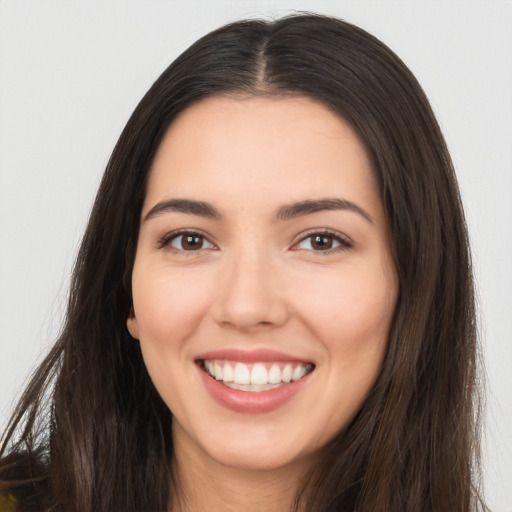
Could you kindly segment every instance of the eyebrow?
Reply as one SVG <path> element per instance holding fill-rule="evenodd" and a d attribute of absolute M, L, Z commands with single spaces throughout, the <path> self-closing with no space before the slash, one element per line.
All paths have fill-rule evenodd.
<path fill-rule="evenodd" d="M 288 220 L 297 217 L 322 211 L 343 210 L 347 210 L 358 214 L 373 225 L 374 221 L 370 215 L 363 208 L 352 202 L 344 199 L 332 198 L 324 198 L 326 199 L 311 200 L 307 200 L 280 207 L 277 212 L 276 216 L 276 220 Z"/>
<path fill-rule="evenodd" d="M 166 212 L 177 212 L 190 214 L 215 219 L 220 219 L 221 215 L 213 206 L 205 202 L 186 199 L 172 199 L 157 203 L 144 217 L 144 221 Z"/>
<path fill-rule="evenodd" d="M 373 225 L 374 221 L 372 218 L 363 208 L 352 202 L 344 199 L 332 198 L 326 198 L 315 200 L 307 200 L 281 206 L 277 211 L 275 215 L 275 221 L 289 220 L 298 217 L 322 211 L 345 210 L 357 213 Z M 219 220 L 222 216 L 219 211 L 210 204 L 206 202 L 187 199 L 171 199 L 157 203 L 145 216 L 143 220 L 146 221 L 161 214 L 169 212 L 176 212 L 196 215 L 212 219 Z"/>

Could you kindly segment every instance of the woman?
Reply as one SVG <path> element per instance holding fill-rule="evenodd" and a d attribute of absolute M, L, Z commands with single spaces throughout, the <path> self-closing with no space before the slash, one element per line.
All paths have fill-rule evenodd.
<path fill-rule="evenodd" d="M 441 132 L 420 86 L 402 62 L 383 44 L 359 28 L 329 17 L 300 15 L 269 22 L 255 20 L 234 23 L 205 36 L 169 66 L 138 105 L 121 136 L 105 172 L 76 263 L 64 333 L 28 387 L 6 433 L 0 477 L 5 499 L 22 510 L 130 511 L 237 510 L 378 511 L 485 510 L 478 492 L 478 413 L 473 289 L 466 230 L 453 168 Z"/>

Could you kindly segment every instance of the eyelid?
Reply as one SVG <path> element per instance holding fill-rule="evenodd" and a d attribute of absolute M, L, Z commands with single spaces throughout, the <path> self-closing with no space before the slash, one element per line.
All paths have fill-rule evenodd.
<path fill-rule="evenodd" d="M 157 249 L 161 249 L 168 248 L 173 250 L 177 252 L 187 252 L 193 254 L 206 249 L 202 249 L 187 251 L 173 247 L 171 244 L 172 240 L 180 236 L 186 235 L 199 236 L 203 238 L 210 244 L 213 246 L 213 250 L 217 250 L 218 248 L 216 244 L 210 239 L 210 237 L 200 230 L 191 228 L 181 228 L 168 232 L 159 238 L 156 245 Z M 207 248 L 207 250 L 212 250 L 212 248 Z"/>
<path fill-rule="evenodd" d="M 327 228 L 311 228 L 297 236 L 298 239 L 292 244 L 291 250 L 303 250 L 325 254 L 346 250 L 353 246 L 351 239 L 346 235 L 338 231 Z M 168 232 L 159 238 L 156 245 L 157 249 L 170 248 L 178 252 L 196 253 L 204 249 L 199 249 L 195 251 L 187 251 L 170 246 L 173 239 L 185 235 L 199 236 L 205 239 L 208 243 L 212 245 L 214 250 L 218 250 L 218 246 L 201 230 L 190 228 L 181 228 Z M 330 249 L 316 251 L 312 249 L 301 249 L 297 247 L 300 243 L 314 235 L 318 235 L 329 236 L 335 239 L 340 245 Z M 208 250 L 212 250 L 212 248 L 207 248 Z"/>
<path fill-rule="evenodd" d="M 312 228 L 298 235 L 298 240 L 294 242 L 291 248 L 293 250 L 304 250 L 317 253 L 326 254 L 346 250 L 352 248 L 353 244 L 352 240 L 346 235 L 338 231 L 327 228 Z M 300 243 L 313 236 L 314 235 L 318 235 L 329 236 L 335 239 L 340 245 L 337 247 L 320 251 L 321 250 L 316 251 L 312 249 L 301 249 L 297 247 Z"/>

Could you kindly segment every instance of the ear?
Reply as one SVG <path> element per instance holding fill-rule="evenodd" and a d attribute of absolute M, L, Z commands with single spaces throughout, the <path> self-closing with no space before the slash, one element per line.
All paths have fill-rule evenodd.
<path fill-rule="evenodd" d="M 134 312 L 132 307 L 126 323 L 128 331 L 132 337 L 138 340 L 139 338 L 139 328 L 137 319 Z"/>

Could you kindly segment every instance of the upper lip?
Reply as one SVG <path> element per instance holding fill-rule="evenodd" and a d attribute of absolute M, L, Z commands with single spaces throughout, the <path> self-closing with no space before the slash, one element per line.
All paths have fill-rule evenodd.
<path fill-rule="evenodd" d="M 196 360 L 226 360 L 250 363 L 263 362 L 284 362 L 313 363 L 310 360 L 295 356 L 271 349 L 260 349 L 246 350 L 234 348 L 224 348 L 226 349 L 221 349 L 205 352 L 197 356 Z"/>

